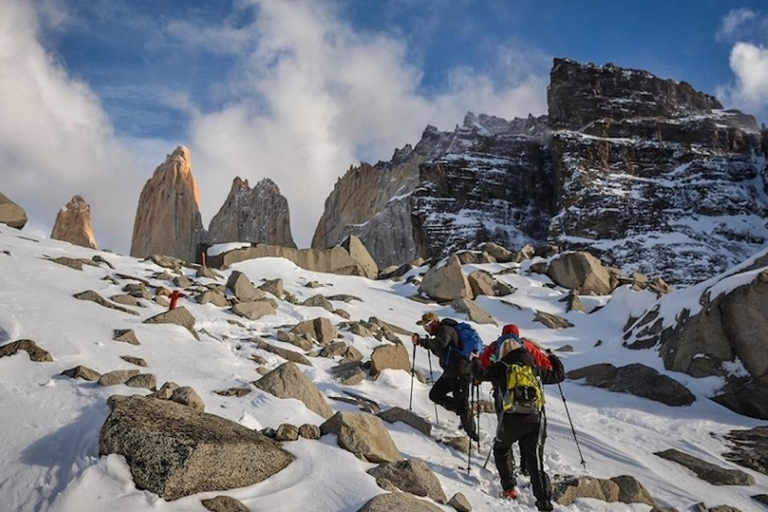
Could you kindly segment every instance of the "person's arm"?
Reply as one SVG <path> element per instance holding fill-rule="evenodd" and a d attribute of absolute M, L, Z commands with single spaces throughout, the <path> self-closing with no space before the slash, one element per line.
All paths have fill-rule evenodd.
<path fill-rule="evenodd" d="M 565 378 L 565 374 L 564 367 L 561 360 L 554 354 L 548 351 L 548 357 L 552 366 L 552 370 L 548 370 L 537 366 L 538 374 L 541 379 L 543 384 L 556 384 L 562 382 Z"/>

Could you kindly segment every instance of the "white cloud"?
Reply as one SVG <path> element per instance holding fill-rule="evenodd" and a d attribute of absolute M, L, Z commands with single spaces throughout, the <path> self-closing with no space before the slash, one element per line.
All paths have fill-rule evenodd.
<path fill-rule="evenodd" d="M 339 175 L 360 159 L 388 159 L 396 147 L 416 142 L 427 123 L 449 130 L 470 110 L 508 117 L 546 112 L 546 77 L 531 71 L 530 56 L 499 48 L 496 68 L 491 75 L 472 68 L 453 69 L 447 89 L 429 97 L 420 92 L 422 72 L 408 61 L 408 49 L 402 40 L 386 34 L 355 31 L 329 3 L 297 0 L 249 0 L 259 11 L 254 23 L 235 32 L 229 26 L 221 29 L 239 50 L 248 49 L 235 72 L 218 86 L 219 94 L 237 98 L 220 111 L 194 115 L 190 129 L 195 173 L 203 195 L 203 217 L 209 220 L 223 202 L 235 174 L 250 179 L 252 183 L 265 176 L 273 179 L 290 202 L 294 237 L 300 246 L 308 246 L 328 194 Z M 535 52 L 536 65 L 549 60 Z M 215 38 L 214 30 L 194 31 Z M 248 33 L 250 40 L 243 40 L 242 33 Z"/>
<path fill-rule="evenodd" d="M 57 210 L 66 204 L 73 195 L 80 194 L 91 204 L 95 234 L 101 246 L 124 250 L 128 248 L 140 183 L 130 154 L 114 135 L 112 127 L 97 98 L 87 85 L 71 78 L 53 54 L 47 53 L 40 43 L 41 19 L 49 23 L 62 23 L 67 14 L 57 11 L 54 2 L 43 2 L 41 14 L 35 11 L 32 3 L 21 0 L 4 0 L 0 6 L 0 103 L 3 107 L 0 117 L 0 186 L 5 194 L 25 208 L 36 230 L 51 229 Z"/>
<path fill-rule="evenodd" d="M 729 64 L 735 76 L 735 83 L 718 89 L 717 94 L 727 104 L 748 110 L 761 110 L 768 107 L 768 48 L 750 43 L 739 42 L 731 50 Z"/>
<path fill-rule="evenodd" d="M 755 20 L 757 16 L 756 13 L 747 8 L 732 9 L 727 15 L 722 18 L 720 27 L 715 37 L 719 41 L 731 40 L 740 37 L 740 32 L 748 22 Z"/>

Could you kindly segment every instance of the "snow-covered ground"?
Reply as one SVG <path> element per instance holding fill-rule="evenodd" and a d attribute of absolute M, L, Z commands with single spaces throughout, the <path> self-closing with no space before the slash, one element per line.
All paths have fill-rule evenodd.
<path fill-rule="evenodd" d="M 171 282 L 151 278 L 163 268 L 129 257 L 84 249 L 56 241 L 34 238 L 4 226 L 0 227 L 0 343 L 29 338 L 51 353 L 54 363 L 32 363 L 24 352 L 0 360 L 0 510 L 46 512 L 205 511 L 199 500 L 224 493 L 243 501 L 252 511 L 356 511 L 369 499 L 382 491 L 365 471 L 374 466 L 337 447 L 334 436 L 283 444 L 298 458 L 283 471 L 258 485 L 224 492 L 205 493 L 167 502 L 149 492 L 136 489 L 122 456 L 98 457 L 99 431 L 108 414 L 106 399 L 113 394 L 149 393 L 124 386 L 107 387 L 59 375 L 79 363 L 101 372 L 136 368 L 118 357 L 128 355 L 144 358 L 160 383 L 170 381 L 192 386 L 204 399 L 208 411 L 252 428 L 275 427 L 282 423 L 320 423 L 324 420 L 295 400 L 280 400 L 248 384 L 260 377 L 250 355 L 259 352 L 273 369 L 284 361 L 278 356 L 258 350 L 247 340 L 254 336 L 273 337 L 278 328 L 322 315 L 336 324 L 344 319 L 321 309 L 280 302 L 278 313 L 253 322 L 220 308 L 183 299 L 181 304 L 195 316 L 201 342 L 181 327 L 140 323 L 166 309 L 148 300 L 135 317 L 71 297 L 89 288 L 106 297 L 119 293 L 122 286 L 103 279 L 118 272 L 148 279 L 154 284 L 174 288 Z M 700 379 L 665 371 L 655 351 L 631 351 L 622 347 L 621 330 L 630 315 L 637 316 L 656 301 L 654 294 L 621 288 L 611 297 L 583 297 L 589 309 L 605 306 L 593 314 L 565 313 L 564 289 L 550 287 L 546 276 L 525 274 L 529 261 L 517 273 L 496 276 L 518 290 L 505 298 L 480 297 L 477 302 L 501 324 L 518 323 L 523 334 L 553 349 L 569 343 L 575 351 L 561 355 L 568 370 L 603 361 L 621 365 L 640 361 L 685 384 L 698 398 L 691 407 L 669 407 L 642 398 L 591 388 L 567 380 L 563 386 L 588 468 L 581 467 L 558 387 L 547 387 L 549 429 L 544 462 L 550 474 L 586 474 L 605 478 L 629 473 L 640 480 L 659 503 L 683 510 L 703 500 L 710 506 L 728 504 L 747 512 L 759 507 L 749 496 L 768 492 L 768 477 L 724 461 L 725 444 L 718 435 L 734 428 L 749 428 L 765 423 L 737 415 L 706 398 L 722 383 L 714 378 Z M 415 285 L 308 272 L 283 259 L 266 258 L 233 265 L 258 285 L 264 279 L 283 278 L 287 290 L 304 299 L 317 293 L 356 295 L 363 302 L 335 303 L 357 321 L 374 317 L 410 329 L 425 311 L 462 318 L 447 306 L 425 305 L 407 299 L 416 293 Z M 471 475 L 458 468 L 466 465 L 466 456 L 400 423 L 386 425 L 403 456 L 423 458 L 439 478 L 447 495 L 464 492 L 476 510 L 532 510 L 534 500 L 522 477 L 523 497 L 515 504 L 497 498 L 500 487 L 492 462 L 487 470 L 480 470 L 497 424 L 494 415 L 484 413 L 481 420 L 482 453 L 474 455 Z M 345 388 L 375 400 L 383 407 L 408 406 L 411 378 L 407 372 L 388 370 L 377 380 L 346 387 L 331 379 L 329 369 L 337 363 L 325 358 L 312 358 L 313 367 L 300 367 L 326 396 L 341 396 Z M 674 447 L 725 467 L 741 469 L 753 475 L 758 483 L 752 487 L 710 486 L 683 467 L 654 456 L 653 452 Z M 90 258 L 99 253 L 117 269 L 86 267 L 80 272 L 48 261 L 47 257 L 65 256 Z M 593 500 L 582 500 L 562 511 L 649 511 L 648 505 L 608 504 Z M 535 309 L 557 314 L 573 322 L 574 328 L 553 330 L 533 321 Z M 414 410 L 434 421 L 434 408 L 428 397 L 429 386 L 415 382 Z M 436 435 L 459 435 L 457 417 L 442 409 Z M 367 357 L 380 342 L 343 331 L 344 337 Z M 112 341 L 113 329 L 134 329 L 142 345 L 136 346 Z M 251 393 L 241 398 L 219 396 L 213 391 L 249 385 Z M 499 328 L 482 324 L 476 328 L 487 343 L 498 337 Z M 426 374 L 430 372 L 426 353 L 419 348 L 415 365 Z M 490 264 L 465 266 L 496 272 L 515 265 Z M 328 400 L 333 410 L 356 410 L 353 406 Z M 313 279 L 329 285 L 314 290 L 303 285 Z M 411 340 L 401 337 L 410 354 Z M 237 318 L 246 328 L 228 322 Z M 271 338 L 270 342 L 296 350 Z"/>

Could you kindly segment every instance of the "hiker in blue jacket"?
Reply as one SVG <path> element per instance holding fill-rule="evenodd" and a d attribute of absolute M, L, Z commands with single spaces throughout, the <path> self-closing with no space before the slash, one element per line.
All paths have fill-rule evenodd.
<path fill-rule="evenodd" d="M 435 382 L 429 394 L 430 400 L 457 414 L 460 419 L 462 427 L 471 439 L 477 441 L 478 436 L 468 402 L 469 394 L 471 365 L 460 353 L 458 349 L 461 345 L 459 335 L 457 331 L 458 322 L 448 318 L 440 320 L 434 312 L 429 312 L 424 314 L 417 324 L 423 326 L 429 337 L 419 337 L 416 333 L 412 337 L 413 343 L 429 350 L 438 357 L 440 366 L 443 370 L 441 377 Z"/>

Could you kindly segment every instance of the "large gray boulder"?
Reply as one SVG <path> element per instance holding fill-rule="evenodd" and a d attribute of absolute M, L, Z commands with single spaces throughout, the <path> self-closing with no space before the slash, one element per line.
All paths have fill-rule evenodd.
<path fill-rule="evenodd" d="M 411 361 L 407 349 L 401 344 L 394 344 L 377 347 L 373 352 L 371 356 L 371 361 L 370 374 L 373 379 L 377 378 L 384 369 L 398 369 L 406 371 L 411 371 Z"/>
<path fill-rule="evenodd" d="M 187 309 L 183 307 L 178 307 L 176 309 L 158 314 L 144 321 L 144 323 L 151 324 L 172 324 L 179 325 L 186 328 L 199 342 L 200 339 L 198 333 L 194 330 L 195 319 Z"/>
<path fill-rule="evenodd" d="M 102 427 L 99 442 L 100 455 L 118 454 L 124 456 L 137 488 L 149 490 L 170 501 L 196 493 L 249 486 L 267 479 L 290 464 L 295 457 L 280 448 L 276 443 L 257 432 L 220 417 L 200 412 L 173 402 L 138 396 L 127 397 L 115 395 L 108 400 L 112 411 Z"/>
<path fill-rule="evenodd" d="M 694 472 L 699 478 L 713 485 L 740 485 L 747 486 L 755 484 L 755 479 L 751 475 L 739 470 L 730 470 L 702 460 L 687 453 L 673 449 L 669 449 L 664 451 L 654 453 L 655 455 L 682 465 Z"/>
<path fill-rule="evenodd" d="M 448 500 L 439 481 L 423 460 L 419 459 L 408 460 L 386 463 L 382 464 L 375 468 L 368 470 L 368 474 L 378 479 L 386 479 L 399 489 L 417 496 L 428 497 L 439 503 L 444 503 Z"/>
<path fill-rule="evenodd" d="M 558 504 L 567 506 L 573 504 L 577 498 L 590 498 L 608 502 L 618 502 L 620 490 L 617 484 L 609 480 L 601 479 L 588 476 L 579 476 L 553 482 L 553 500 Z"/>
<path fill-rule="evenodd" d="M 607 268 L 603 266 L 600 260 L 587 252 L 575 252 L 564 254 L 552 260 L 549 265 L 546 273 L 554 283 L 584 295 L 607 295 L 613 291 L 611 275 Z"/>
<path fill-rule="evenodd" d="M 19 351 L 26 351 L 31 361 L 38 362 L 52 362 L 53 359 L 50 353 L 40 347 L 33 340 L 25 339 L 16 341 L 0 346 L 0 358 L 10 356 L 15 354 Z"/>
<path fill-rule="evenodd" d="M 495 319 L 486 311 L 476 304 L 473 300 L 466 298 L 457 298 L 452 301 L 451 305 L 455 311 L 466 314 L 467 315 L 466 319 L 479 324 L 489 324 L 498 325 Z"/>
<path fill-rule="evenodd" d="M 290 332 L 298 336 L 304 334 L 315 340 L 321 345 L 326 345 L 334 341 L 339 334 L 328 318 L 319 317 L 314 319 L 303 321 L 292 328 Z"/>
<path fill-rule="evenodd" d="M 28 219 L 24 209 L 12 201 L 1 192 L 0 193 L 0 224 L 5 224 L 12 228 L 21 229 L 24 227 Z"/>
<path fill-rule="evenodd" d="M 444 266 L 439 268 L 436 266 L 431 268 L 425 275 L 419 289 L 420 292 L 425 294 L 431 298 L 440 301 L 451 301 L 458 298 L 472 298 L 472 292 L 471 288 L 457 256 L 452 255 Z"/>
<path fill-rule="evenodd" d="M 235 296 L 240 302 L 248 302 L 265 298 L 265 293 L 255 287 L 254 287 L 249 278 L 241 272 L 237 271 L 233 271 L 228 280 L 226 286 Z"/>
<path fill-rule="evenodd" d="M 357 512 L 393 512 L 397 511 L 418 512 L 442 512 L 441 508 L 429 502 L 417 498 L 410 494 L 398 492 L 396 493 L 381 494 L 371 499 L 362 507 Z"/>
<path fill-rule="evenodd" d="M 264 391 L 283 399 L 293 398 L 302 402 L 306 407 L 324 418 L 329 418 L 333 413 L 322 394 L 317 388 L 298 368 L 293 362 L 286 362 L 257 381 L 254 385 Z"/>
<path fill-rule="evenodd" d="M 495 287 L 495 282 L 492 276 L 487 271 L 477 270 L 470 273 L 467 279 L 472 290 L 473 298 L 475 298 L 480 295 L 492 296 L 496 296 Z"/>
<path fill-rule="evenodd" d="M 232 311 L 239 316 L 252 320 L 256 320 L 268 315 L 276 314 L 277 310 L 276 304 L 271 299 L 265 299 L 263 300 L 256 300 L 248 302 L 241 302 L 236 304 L 232 307 Z"/>
<path fill-rule="evenodd" d="M 342 247 L 347 250 L 350 255 L 350 257 L 358 263 L 364 274 L 369 279 L 376 279 L 378 275 L 378 266 L 371 256 L 367 249 L 360 239 L 354 235 L 349 235 L 341 244 Z"/>
<path fill-rule="evenodd" d="M 384 426 L 380 418 L 371 414 L 365 413 L 344 412 L 340 411 L 320 426 L 321 433 L 325 435 L 330 433 L 338 435 L 337 441 L 339 446 L 370 462 L 391 462 L 403 460 L 388 431 Z"/>
<path fill-rule="evenodd" d="M 675 380 L 659 373 L 655 370 L 639 363 L 628 365 L 618 368 L 610 364 L 604 363 L 581 368 L 567 373 L 567 377 L 574 380 L 585 379 L 588 385 L 607 389 L 611 391 L 627 393 L 663 403 L 670 406 L 678 406 L 689 405 L 696 400 L 695 396 L 684 386 Z"/>
<path fill-rule="evenodd" d="M 432 426 L 430 422 L 418 415 L 412 411 L 403 409 L 399 407 L 393 407 L 384 411 L 383 411 L 378 414 L 381 418 L 389 423 L 393 423 L 400 421 L 412 427 L 423 434 L 427 436 L 431 435 Z"/>

